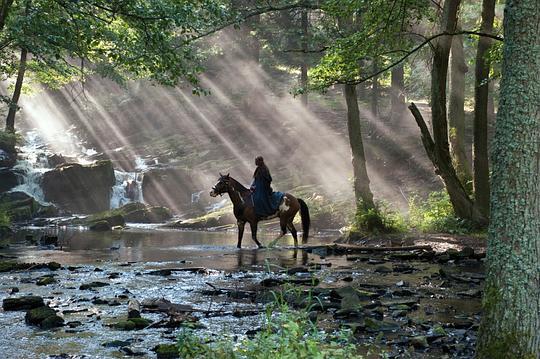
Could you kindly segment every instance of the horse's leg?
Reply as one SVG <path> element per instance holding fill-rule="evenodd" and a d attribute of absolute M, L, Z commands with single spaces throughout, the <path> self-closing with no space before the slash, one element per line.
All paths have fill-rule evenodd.
<path fill-rule="evenodd" d="M 263 247 L 259 241 L 257 239 L 257 222 L 255 221 L 254 221 L 250 222 L 250 223 L 252 235 L 252 238 L 255 243 L 256 243 L 259 248 L 263 248 Z"/>
<path fill-rule="evenodd" d="M 295 247 L 298 247 L 298 243 L 297 232 L 291 219 L 287 226 L 291 233 L 294 239 L 294 243 Z"/>
<path fill-rule="evenodd" d="M 245 225 L 245 221 L 239 221 L 237 222 L 238 228 L 238 239 L 237 248 L 241 248 L 242 241 Z"/>

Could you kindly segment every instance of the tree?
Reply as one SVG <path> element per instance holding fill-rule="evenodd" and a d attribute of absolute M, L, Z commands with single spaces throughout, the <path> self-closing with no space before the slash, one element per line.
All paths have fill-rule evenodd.
<path fill-rule="evenodd" d="M 451 151 L 456 171 L 462 183 L 466 186 L 467 182 L 471 180 L 472 175 L 465 145 L 465 111 L 464 107 L 465 97 L 465 75 L 468 71 L 465 59 L 462 36 L 454 36 L 452 42 L 451 50 L 450 73 L 450 94 L 448 114 L 450 132 L 449 135 L 450 139 Z"/>
<path fill-rule="evenodd" d="M 484 216 L 489 217 L 489 198 L 490 189 L 489 172 L 488 149 L 488 105 L 489 81 L 490 64 L 487 56 L 492 43 L 491 39 L 487 37 L 481 37 L 478 42 L 475 69 L 475 97 L 474 120 L 474 129 L 473 133 L 474 137 L 473 155 L 474 177 L 474 187 L 476 206 Z M 495 0 L 483 0 L 481 31 L 488 34 L 492 32 L 495 13 Z"/>
<path fill-rule="evenodd" d="M 5 26 L 0 34 L 0 43 L 3 49 L 0 55 L 0 74 L 5 78 L 18 73 L 14 96 L 8 102 L 9 108 L 15 110 L 26 69 L 31 71 L 35 81 L 58 87 L 75 78 L 83 80 L 87 75 L 95 73 L 121 81 L 134 78 L 149 78 L 162 84 L 173 85 L 183 78 L 197 86 L 197 73 L 201 70 L 196 49 L 191 42 L 207 29 L 215 27 L 229 17 L 226 8 L 217 0 L 204 0 L 196 2 L 169 0 L 152 1 L 148 0 L 109 2 L 105 0 L 70 1 L 52 0 L 16 0 L 1 2 L 0 14 Z M 14 129 L 14 112 L 10 111 L 6 127 L 9 131 Z M 18 52 L 28 53 L 18 61 L 13 54 Z"/>
<path fill-rule="evenodd" d="M 491 219 L 490 223 L 487 256 L 487 276 L 484 288 L 483 313 L 477 348 L 477 358 L 540 358 L 540 176 L 540 149 L 539 145 L 540 131 L 540 23 L 540 8 L 537 0 L 510 0 L 506 3 L 504 21 L 504 47 L 499 109 L 495 126 L 492 155 Z"/>

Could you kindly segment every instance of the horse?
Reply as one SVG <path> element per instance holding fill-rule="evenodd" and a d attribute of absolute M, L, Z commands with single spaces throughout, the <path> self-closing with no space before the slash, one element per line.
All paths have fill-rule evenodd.
<path fill-rule="evenodd" d="M 238 230 L 238 239 L 237 248 L 241 248 L 244 229 L 246 222 L 250 224 L 252 236 L 253 240 L 259 248 L 264 248 L 257 239 L 257 230 L 258 222 L 262 220 L 267 220 L 275 218 L 279 218 L 281 231 L 279 238 L 285 235 L 288 229 L 291 233 L 294 239 L 294 246 L 298 247 L 297 231 L 293 223 L 294 216 L 300 211 L 303 232 L 302 239 L 303 244 L 307 243 L 310 225 L 310 219 L 309 210 L 305 202 L 301 199 L 295 197 L 289 193 L 285 193 L 275 214 L 265 217 L 260 217 L 256 215 L 251 190 L 245 187 L 232 177 L 220 174 L 220 178 L 210 192 L 210 196 L 215 197 L 219 195 L 228 194 L 233 204 L 234 215 L 237 220 Z"/>

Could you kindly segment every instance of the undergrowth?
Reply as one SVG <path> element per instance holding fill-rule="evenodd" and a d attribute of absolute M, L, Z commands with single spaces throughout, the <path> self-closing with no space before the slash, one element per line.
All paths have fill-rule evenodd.
<path fill-rule="evenodd" d="M 314 358 L 319 359 L 330 358 L 343 359 L 362 358 L 357 353 L 357 349 L 353 342 L 351 330 L 342 329 L 332 333 L 328 333 L 319 329 L 310 319 L 308 309 L 293 311 L 288 305 L 283 294 L 274 294 L 275 300 L 266 307 L 264 323 L 260 330 L 251 338 L 246 338 L 237 342 L 230 337 L 223 337 L 214 341 L 200 336 L 190 329 L 183 329 L 178 338 L 178 351 L 181 358 L 237 359 L 250 358 L 260 359 L 281 358 Z"/>
<path fill-rule="evenodd" d="M 11 219 L 7 210 L 7 209 L 2 206 L 0 206 L 0 227 L 6 227 L 10 226 L 11 222 Z"/>

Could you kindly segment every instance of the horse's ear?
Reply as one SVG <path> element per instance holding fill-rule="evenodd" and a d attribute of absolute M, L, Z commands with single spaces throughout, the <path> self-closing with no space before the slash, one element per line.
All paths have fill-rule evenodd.
<path fill-rule="evenodd" d="M 222 172 L 219 172 L 219 176 L 222 177 L 224 176 L 220 173 Z"/>
<path fill-rule="evenodd" d="M 226 176 L 228 178 L 230 174 L 229 172 Z"/>

